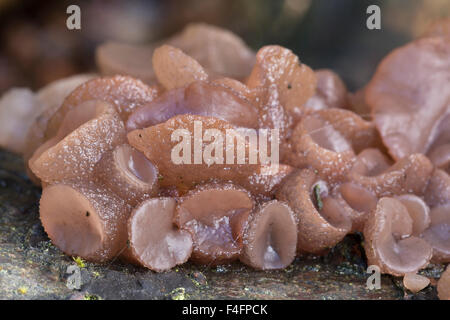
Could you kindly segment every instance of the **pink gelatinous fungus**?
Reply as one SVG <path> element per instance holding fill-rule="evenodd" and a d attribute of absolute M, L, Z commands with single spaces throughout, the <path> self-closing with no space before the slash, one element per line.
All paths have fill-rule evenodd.
<path fill-rule="evenodd" d="M 251 214 L 248 226 L 244 234 L 244 244 L 243 253 L 240 259 L 244 263 L 257 269 L 265 270 L 272 269 L 280 269 L 285 268 L 292 263 L 296 255 L 297 233 L 297 225 L 296 216 L 289 207 L 284 203 L 274 200 L 263 204 L 259 209 Z"/>
<path fill-rule="evenodd" d="M 57 133 L 62 121 L 68 112 L 82 103 L 91 100 L 99 100 L 107 102 L 116 108 L 116 110 L 123 121 L 126 121 L 129 115 L 134 109 L 155 99 L 159 92 L 156 87 L 150 87 L 146 85 L 139 80 L 126 76 L 121 76 L 117 75 L 112 77 L 105 77 L 93 79 L 82 84 L 69 94 L 64 101 L 59 109 L 53 114 L 48 123 L 45 134 L 47 139 L 51 138 Z"/>
<path fill-rule="evenodd" d="M 192 238 L 188 231 L 180 230 L 174 226 L 173 221 L 176 205 L 175 199 L 171 198 L 156 198 L 146 200 L 134 209 L 128 221 L 128 227 L 129 245 L 131 249 L 131 255 L 142 265 L 154 271 L 162 272 L 169 269 L 188 260 L 191 254 L 193 246 Z"/>
<path fill-rule="evenodd" d="M 179 88 L 167 91 L 160 96 L 155 100 L 136 109 L 129 117 L 127 123 L 127 128 L 129 131 L 149 127 L 164 122 L 177 115 L 189 114 L 214 117 L 228 121 L 236 126 L 252 128 L 257 128 L 257 109 L 246 100 L 238 96 L 231 89 L 212 83 L 204 81 L 195 81 L 183 88 Z"/>
<path fill-rule="evenodd" d="M 143 154 L 127 144 L 123 144 L 118 146 L 114 149 L 105 153 L 97 164 L 95 169 L 95 173 L 99 179 L 106 186 L 113 191 L 119 196 L 127 201 L 131 206 L 135 206 L 144 200 L 157 194 L 159 190 L 158 183 L 158 173 L 157 169 Z"/>
<path fill-rule="evenodd" d="M 403 281 L 403 283 L 405 287 L 409 290 L 414 293 L 416 293 L 422 290 L 427 287 L 430 283 L 430 281 L 427 277 L 423 276 L 413 273 L 408 273 L 404 276 Z"/>
<path fill-rule="evenodd" d="M 40 147 L 29 161 L 29 165 L 34 174 L 44 182 L 49 183 L 78 180 L 91 177 L 96 163 L 100 160 L 104 152 L 111 150 L 116 146 L 122 144 L 126 141 L 126 137 L 124 125 L 119 116 L 113 107 L 107 103 L 99 101 L 88 101 L 69 111 L 64 118 L 56 135 Z"/>
<path fill-rule="evenodd" d="M 195 81 L 202 80 L 207 80 L 208 76 L 200 64 L 194 59 L 187 55 L 180 49 L 168 45 L 164 45 L 157 48 L 153 53 L 152 62 L 154 71 L 159 82 L 168 90 L 186 86 Z"/>
<path fill-rule="evenodd" d="M 439 299 L 444 300 L 450 300 L 450 268 L 448 265 L 446 269 L 442 274 L 437 284 L 437 290 Z"/>
<path fill-rule="evenodd" d="M 365 245 L 365 249 L 369 265 L 375 265 L 379 266 L 382 272 L 398 276 L 404 275 L 408 273 L 414 273 L 423 268 L 428 264 L 432 256 L 432 249 L 428 243 L 418 237 L 412 236 L 413 226 L 413 221 L 408 212 L 408 210 L 400 201 L 393 198 L 384 197 L 379 200 L 376 208 L 369 216 L 364 229 Z"/>
<path fill-rule="evenodd" d="M 108 190 L 90 183 L 81 185 L 55 184 L 44 188 L 40 202 L 40 217 L 45 230 L 54 244 L 67 254 L 96 262 L 105 262 L 120 254 L 125 249 L 127 239 L 126 224 L 131 208 L 121 199 Z"/>
<path fill-rule="evenodd" d="M 441 142 L 448 141 L 450 125 L 439 126 L 442 121 L 449 123 L 446 119 L 450 113 L 450 106 L 448 102 L 450 98 L 450 41 L 444 37 L 432 37 L 419 39 L 393 51 L 383 60 L 366 89 L 366 100 L 372 111 L 374 121 L 391 155 L 397 160 L 414 153 L 420 153 L 427 154 L 440 136 L 446 136 Z"/>
<path fill-rule="evenodd" d="M 325 183 L 310 169 L 305 169 L 291 174 L 277 192 L 277 199 L 281 201 L 285 201 L 296 214 L 298 222 L 298 237 L 297 250 L 313 253 L 317 253 L 327 248 L 331 248 L 340 241 L 348 234 L 351 229 L 352 225 L 351 221 L 346 212 L 339 204 L 336 200 L 328 196 L 328 191 Z"/>
<path fill-rule="evenodd" d="M 346 108 L 348 105 L 347 95 L 348 95 L 346 86 L 340 77 L 336 73 L 331 70 L 326 69 L 315 70 L 315 74 L 317 79 L 317 89 L 315 94 L 306 102 L 305 107 L 312 110 L 317 110 L 333 108 Z"/>
<path fill-rule="evenodd" d="M 242 238 L 243 229 L 246 225 L 247 217 L 255 204 L 247 191 L 230 184 L 224 185 L 203 185 L 193 190 L 181 199 L 177 207 L 177 211 L 174 221 L 181 229 L 189 231 L 193 237 L 194 247 L 192 255 L 192 259 L 197 262 L 213 265 L 231 261 L 236 259 L 241 255 L 243 243 Z"/>

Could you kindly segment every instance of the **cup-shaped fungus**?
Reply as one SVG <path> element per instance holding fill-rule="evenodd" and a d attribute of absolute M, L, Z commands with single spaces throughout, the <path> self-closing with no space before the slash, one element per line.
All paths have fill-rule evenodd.
<path fill-rule="evenodd" d="M 91 100 L 99 100 L 107 102 L 116 108 L 116 110 L 123 121 L 127 119 L 130 113 L 136 108 L 153 100 L 158 94 L 158 89 L 154 87 L 150 87 L 146 85 L 139 80 L 126 76 L 121 76 L 117 75 L 112 77 L 105 77 L 93 79 L 84 83 L 79 86 L 67 96 L 60 108 L 53 114 L 48 123 L 45 134 L 46 138 L 51 138 L 57 133 L 62 121 L 68 112 L 84 102 Z"/>
<path fill-rule="evenodd" d="M 88 101 L 81 104 L 67 113 L 56 135 L 38 148 L 29 161 L 29 165 L 34 174 L 44 182 L 51 183 L 83 179 L 91 175 L 94 169 L 95 165 L 100 159 L 103 153 L 126 141 L 126 137 L 124 125 L 114 107 L 105 102 L 99 101 Z"/>
<path fill-rule="evenodd" d="M 424 37 L 433 37 L 437 36 L 446 37 L 450 37 L 450 18 L 443 18 L 441 19 L 436 21 L 431 24 L 426 31 L 423 36 Z"/>
<path fill-rule="evenodd" d="M 295 155 L 298 157 L 295 159 L 297 167 L 305 167 L 310 166 L 319 171 L 321 175 L 329 177 L 333 181 L 341 179 L 351 167 L 355 155 L 350 144 L 339 131 L 335 130 L 332 125 L 315 115 L 308 115 L 301 121 L 295 129 L 291 140 L 294 147 Z"/>
<path fill-rule="evenodd" d="M 151 58 L 154 50 L 154 45 L 133 45 L 125 43 L 121 43 L 108 41 L 108 42 L 102 44 L 96 48 L 96 53 L 95 57 L 97 66 L 102 75 L 107 76 L 113 76 L 118 74 L 130 76 L 141 80 L 148 85 L 157 81 L 152 66 Z"/>
<path fill-rule="evenodd" d="M 424 197 L 427 204 L 431 207 L 448 203 L 450 202 L 450 177 L 444 170 L 435 169 L 429 180 L 429 182 L 425 191 Z"/>
<path fill-rule="evenodd" d="M 355 174 L 355 175 L 370 176 L 376 176 L 386 171 L 392 166 L 392 162 L 388 158 L 387 156 L 382 153 L 379 149 L 371 148 L 365 149 L 357 155 L 356 160 L 350 172 L 350 175 Z"/>
<path fill-rule="evenodd" d="M 408 210 L 400 201 L 393 198 L 384 197 L 379 200 L 376 208 L 369 216 L 364 229 L 365 245 L 365 250 L 368 260 L 368 265 L 376 265 L 380 267 L 381 272 L 399 276 L 409 273 L 414 273 L 428 265 L 432 255 L 432 248 L 423 240 L 417 237 L 411 235 L 413 228 L 413 221 L 408 212 Z"/>
<path fill-rule="evenodd" d="M 350 219 L 347 213 L 338 201 L 329 196 L 328 185 L 317 176 L 312 169 L 304 169 L 290 175 L 279 189 L 276 195 L 278 200 L 285 201 L 292 209 L 297 216 L 298 222 L 298 237 L 297 250 L 313 253 L 318 253 L 337 244 L 351 230 L 352 224 Z"/>
<path fill-rule="evenodd" d="M 256 63 L 247 81 L 248 88 L 260 90 L 263 95 L 261 98 L 262 109 L 273 107 L 269 104 L 278 103 L 287 111 L 294 112 L 296 108 L 303 108 L 308 99 L 315 93 L 317 82 L 315 73 L 307 66 L 300 62 L 299 58 L 290 50 L 279 46 L 274 45 L 262 47 L 257 53 Z"/>
<path fill-rule="evenodd" d="M 361 88 L 355 92 L 349 92 L 347 97 L 348 105 L 348 109 L 354 112 L 359 115 L 366 120 L 370 121 L 372 118 L 371 114 L 370 107 L 366 102 L 365 95 L 365 87 L 364 87 L 362 88 Z"/>
<path fill-rule="evenodd" d="M 351 182 L 347 182 L 335 187 L 332 191 L 332 196 L 338 201 L 341 206 L 347 213 L 352 222 L 352 231 L 362 231 L 365 223 L 370 212 L 375 209 L 378 200 L 374 193 L 358 185 Z"/>
<path fill-rule="evenodd" d="M 138 108 L 131 114 L 127 122 L 127 128 L 129 131 L 149 127 L 164 122 L 177 115 L 186 114 L 190 114 L 214 117 L 225 120 L 239 127 L 256 128 L 258 124 L 257 121 L 257 109 L 245 99 L 239 96 L 232 90 L 226 87 L 210 82 L 204 81 L 195 81 L 185 87 L 166 91 L 153 101 Z"/>
<path fill-rule="evenodd" d="M 23 156 L 26 167 L 27 173 L 30 178 L 35 184 L 39 185 L 40 183 L 39 179 L 33 174 L 28 165 L 28 161 L 32 157 L 34 153 L 45 140 L 44 134 L 49 120 L 58 109 L 66 97 L 77 87 L 83 83 L 93 78 L 96 75 L 90 74 L 81 74 L 55 81 L 40 89 L 36 94 L 36 99 L 40 106 L 38 115 L 37 113 L 35 118 L 30 114 L 26 115 L 33 121 L 26 135 L 25 143 L 23 152 Z"/>
<path fill-rule="evenodd" d="M 397 160 L 414 153 L 428 154 L 431 146 L 437 147 L 436 143 L 438 139 L 442 144 L 448 143 L 450 125 L 441 125 L 442 121 L 449 123 L 444 119 L 450 115 L 449 101 L 450 97 L 450 41 L 444 37 L 432 37 L 428 38 L 422 38 L 395 50 L 382 61 L 366 89 L 366 101 L 370 105 L 375 123 L 390 154 Z M 445 140 L 439 137 L 447 137 Z"/>
<path fill-rule="evenodd" d="M 110 189 L 119 196 L 124 199 L 133 207 L 145 199 L 158 194 L 158 172 L 156 168 L 143 154 L 127 144 L 123 144 L 118 146 L 113 150 L 106 152 L 96 166 L 95 173 L 100 180 Z"/>
<path fill-rule="evenodd" d="M 351 170 L 347 178 L 352 182 L 372 192 L 378 197 L 398 195 L 409 193 L 417 195 L 423 195 L 427 187 L 430 178 L 433 172 L 433 165 L 428 158 L 421 154 L 413 154 L 398 161 L 393 165 L 385 170 L 385 164 L 367 170 L 361 169 L 360 165 Z"/>
<path fill-rule="evenodd" d="M 450 266 L 447 266 L 446 270 L 442 273 L 440 278 L 437 284 L 437 290 L 439 299 L 444 300 L 450 300 Z"/>
<path fill-rule="evenodd" d="M 243 79 L 248 76 L 255 61 L 255 54 L 244 42 L 241 38 L 229 31 L 215 26 L 202 23 L 193 23 L 186 26 L 182 32 L 168 39 L 166 43 L 182 50 L 188 55 L 192 57 L 200 63 L 209 75 L 220 75 L 239 79 Z"/>
<path fill-rule="evenodd" d="M 193 237 L 194 247 L 192 254 L 192 260 L 196 262 L 213 265 L 228 262 L 238 258 L 242 251 L 243 244 L 242 237 L 243 229 L 245 228 L 249 213 L 253 208 L 253 201 L 247 191 L 230 184 L 223 185 L 203 185 L 191 191 L 184 197 L 180 199 L 174 221 L 181 229 L 189 231 Z"/>
<path fill-rule="evenodd" d="M 309 98 L 314 94 L 316 87 L 316 78 L 314 72 L 307 66 L 299 61 L 298 57 L 289 50 L 280 46 L 265 46 L 258 51 L 256 59 L 256 63 L 246 83 L 249 88 L 253 91 L 257 98 L 259 109 L 259 126 L 262 128 L 275 128 L 279 129 L 282 141 L 290 135 L 289 130 L 293 123 L 292 115 L 298 116 L 303 114 L 304 105 Z"/>
<path fill-rule="evenodd" d="M 241 79 L 247 77 L 250 72 L 255 60 L 255 54 L 242 40 L 234 34 L 218 27 L 201 23 L 192 23 L 187 26 L 179 33 L 169 38 L 159 42 L 145 45 L 132 45 L 123 43 L 109 42 L 103 44 L 96 49 L 96 62 L 102 74 L 110 76 L 118 74 L 127 75 L 140 79 L 146 83 L 151 84 L 155 82 L 155 73 L 152 66 L 151 59 L 153 53 L 156 47 L 164 43 L 172 46 L 178 48 L 197 61 L 204 67 L 208 74 L 214 75 L 221 75 Z"/>
<path fill-rule="evenodd" d="M 104 262 L 114 257 L 126 248 L 127 235 L 126 225 L 131 209 L 124 201 L 105 188 L 91 183 L 84 183 L 79 185 L 61 184 L 55 184 L 44 188 L 40 202 L 40 217 L 45 230 L 50 238 L 53 244 L 69 255 L 82 257 L 87 260 L 98 262 Z"/>
<path fill-rule="evenodd" d="M 315 70 L 315 74 L 317 79 L 317 86 L 316 93 L 306 102 L 305 107 L 312 110 L 316 110 L 334 108 L 346 108 L 348 103 L 347 98 L 347 89 L 344 83 L 340 77 L 336 73 L 331 70 L 326 69 Z"/>
<path fill-rule="evenodd" d="M 173 223 L 176 205 L 175 199 L 171 198 L 153 198 L 145 201 L 134 209 L 128 221 L 128 227 L 129 245 L 132 257 L 145 267 L 158 272 L 168 270 L 177 265 L 186 262 L 189 258 L 191 254 L 193 246 L 192 238 L 189 232 L 176 228 Z"/>
<path fill-rule="evenodd" d="M 297 225 L 296 216 L 289 207 L 285 203 L 274 200 L 265 203 L 251 214 L 247 227 L 244 233 L 244 243 L 243 252 L 240 260 L 251 267 L 262 270 L 275 269 L 281 269 L 286 267 L 291 264 L 296 255 L 297 233 Z"/>
<path fill-rule="evenodd" d="M 427 287 L 430 283 L 430 281 L 427 277 L 423 276 L 413 273 L 406 273 L 403 279 L 403 283 L 405 287 L 409 290 L 414 293 L 416 293 L 422 290 Z"/>
<path fill-rule="evenodd" d="M 436 206 L 430 210 L 430 217 L 431 221 L 430 226 L 421 234 L 422 238 L 426 241 L 432 246 L 433 250 L 433 256 L 432 261 L 438 263 L 446 263 L 450 262 L 450 203 L 444 205 Z"/>
<path fill-rule="evenodd" d="M 411 235 L 418 236 L 425 230 L 430 226 L 431 221 L 430 214 L 430 210 L 426 203 L 419 197 L 411 194 L 404 194 L 406 195 L 401 195 L 396 198 L 407 208 L 409 214 L 412 219 L 413 223 L 412 231 Z"/>
<path fill-rule="evenodd" d="M 164 45 L 154 50 L 153 54 L 152 61 L 154 71 L 159 82 L 168 90 L 183 87 L 195 81 L 202 80 L 207 80 L 208 76 L 200 64 L 194 59 L 186 54 L 180 49 L 168 45 Z"/>
<path fill-rule="evenodd" d="M 26 134 L 40 110 L 40 106 L 34 94 L 31 90 L 24 88 L 12 88 L 2 95 L 0 101 L 0 147 L 5 148 L 19 154 L 23 153 L 25 149 Z"/>
<path fill-rule="evenodd" d="M 329 109 L 327 110 L 320 110 L 306 116 L 299 123 L 294 130 L 291 140 L 295 152 L 296 160 L 295 158 L 296 166 L 301 167 L 310 166 L 317 170 L 321 176 L 331 182 L 335 182 L 342 179 L 347 173 L 353 165 L 355 158 L 355 153 L 366 148 L 377 144 L 377 136 L 374 126 L 357 115 L 347 110 L 337 109 Z"/>

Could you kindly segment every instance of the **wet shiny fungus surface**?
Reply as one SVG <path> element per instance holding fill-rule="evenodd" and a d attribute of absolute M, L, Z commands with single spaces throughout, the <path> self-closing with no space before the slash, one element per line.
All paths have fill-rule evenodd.
<path fill-rule="evenodd" d="M 435 283 L 417 273 L 431 262 L 441 264 L 450 263 L 450 155 L 450 45 L 447 20 L 433 26 L 420 38 L 395 50 L 385 57 L 366 86 L 350 94 L 340 76 L 328 69 L 313 70 L 290 50 L 277 45 L 264 46 L 255 52 L 231 32 L 204 24 L 192 24 L 180 33 L 163 41 L 142 46 L 108 43 L 99 46 L 96 56 L 101 76 L 85 75 L 60 80 L 36 93 L 26 89 L 9 91 L 0 99 L 0 115 L 5 124 L 0 131 L 0 146 L 23 154 L 28 165 L 30 178 L 44 188 L 40 202 L 40 216 L 43 227 L 54 244 L 67 254 L 96 262 L 111 261 L 119 256 L 156 272 L 166 271 L 189 260 L 207 266 L 239 261 L 255 269 L 283 269 L 306 254 L 318 255 L 336 246 L 347 235 L 357 232 L 363 235 L 367 264 L 380 266 L 381 272 L 403 277 L 404 286 L 413 293 Z M 437 284 L 440 299 L 448 299 L 448 267 Z M 25 121 L 20 112 L 11 111 L 15 104 L 22 110 L 33 110 L 33 116 Z"/>

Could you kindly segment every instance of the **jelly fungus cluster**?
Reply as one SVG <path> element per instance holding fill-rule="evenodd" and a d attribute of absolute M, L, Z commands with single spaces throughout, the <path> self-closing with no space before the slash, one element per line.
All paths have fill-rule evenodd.
<path fill-rule="evenodd" d="M 141 47 L 108 42 L 97 49 L 96 59 L 101 75 L 82 75 L 58 81 L 34 93 L 27 89 L 12 89 L 0 100 L 0 145 L 24 155 L 31 180 L 43 187 L 40 203 L 41 221 L 52 242 L 67 254 L 98 262 L 105 262 L 117 256 L 159 272 L 190 260 L 198 264 L 216 265 L 238 260 L 256 269 L 278 269 L 287 267 L 300 254 L 320 254 L 339 243 L 348 233 L 361 232 L 365 239 L 364 246 L 369 264 L 378 265 L 382 272 L 404 277 L 405 286 L 416 293 L 430 283 L 416 273 L 430 263 L 449 263 L 450 259 L 450 41 L 448 21 L 435 24 L 423 37 L 395 50 L 383 59 L 369 83 L 359 91 L 350 94 L 340 77 L 330 70 L 312 70 L 288 49 L 276 45 L 264 46 L 255 53 L 239 38 L 226 30 L 202 24 L 189 25 L 183 32 L 156 44 Z M 174 163 L 170 155 L 177 144 L 172 135 L 178 128 L 192 133 L 196 124 L 201 123 L 203 132 L 225 133 L 229 129 L 277 129 L 280 155 L 278 170 L 271 172 L 261 163 Z M 442 299 L 449 299 L 449 268 L 438 283 L 438 293 Z M 214 153 L 230 152 L 223 143 Z"/>

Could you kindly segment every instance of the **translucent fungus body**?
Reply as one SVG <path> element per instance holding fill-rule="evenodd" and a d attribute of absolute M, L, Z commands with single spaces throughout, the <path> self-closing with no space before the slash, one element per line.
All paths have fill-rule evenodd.
<path fill-rule="evenodd" d="M 191 255 L 193 244 L 191 236 L 189 232 L 176 228 L 173 224 L 176 202 L 173 198 L 155 198 L 146 200 L 134 209 L 129 219 L 128 226 L 129 245 L 131 249 L 132 256 L 142 265 L 150 269 L 158 272 L 168 270 L 177 265 L 186 262 Z"/>
<path fill-rule="evenodd" d="M 106 152 L 96 166 L 95 173 L 100 180 L 109 188 L 122 198 L 126 200 L 130 205 L 135 206 L 143 200 L 157 194 L 158 192 L 158 172 L 155 166 L 141 153 L 127 144 L 122 144 L 110 151 Z"/>
<path fill-rule="evenodd" d="M 428 265 L 432 255 L 432 249 L 428 243 L 418 237 L 412 236 L 413 226 L 413 221 L 408 212 L 408 210 L 400 201 L 393 198 L 381 198 L 378 202 L 376 210 L 372 211 L 365 226 L 364 235 L 366 242 L 366 254 L 368 258 L 368 264 L 378 265 L 382 272 L 398 276 L 410 273 L 414 273 Z"/>
<path fill-rule="evenodd" d="M 243 253 L 240 259 L 245 263 L 257 269 L 265 270 L 270 269 L 281 269 L 287 267 L 294 259 L 296 254 L 297 234 L 297 225 L 296 216 L 289 207 L 284 203 L 273 200 L 273 201 L 265 203 L 251 215 L 248 225 L 244 235 L 244 248 Z"/>
<path fill-rule="evenodd" d="M 346 212 L 338 201 L 328 196 L 328 190 L 325 183 L 310 169 L 305 169 L 290 175 L 279 189 L 276 196 L 278 200 L 285 201 L 296 214 L 298 221 L 298 237 L 297 250 L 312 253 L 317 253 L 333 246 L 343 239 L 346 234 L 351 230 L 352 224 L 350 219 Z"/>
<path fill-rule="evenodd" d="M 52 183 L 64 181 L 71 181 L 84 179 L 91 176 L 96 163 L 100 160 L 104 152 L 111 150 L 116 146 L 124 143 L 126 138 L 124 125 L 114 108 L 110 105 L 104 102 L 98 101 L 89 101 L 84 103 L 77 108 L 70 111 L 62 122 L 62 125 L 55 137 L 49 140 L 38 149 L 29 161 L 30 168 L 36 176 L 46 183 Z"/>
<path fill-rule="evenodd" d="M 44 188 L 40 202 L 40 217 L 45 230 L 54 244 L 69 255 L 78 256 L 91 261 L 104 262 L 118 255 L 126 246 L 126 221 L 132 209 L 125 202 L 106 189 L 90 183 L 81 185 L 55 184 Z"/>
<path fill-rule="evenodd" d="M 238 188 L 232 185 L 204 185 L 191 192 L 181 199 L 180 203 L 177 207 L 177 213 L 175 219 L 175 223 L 181 228 L 190 232 L 193 238 L 194 244 L 194 249 L 192 255 L 193 260 L 200 263 L 214 264 L 218 264 L 230 261 L 236 259 L 240 256 L 242 249 L 242 237 L 243 229 L 248 216 L 253 207 L 253 201 L 247 191 Z"/>

